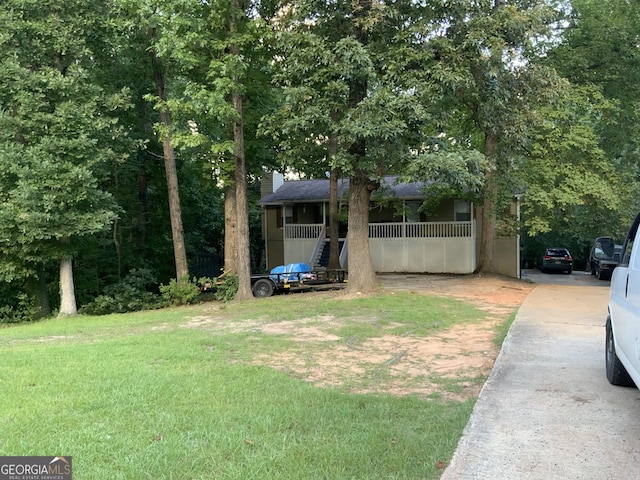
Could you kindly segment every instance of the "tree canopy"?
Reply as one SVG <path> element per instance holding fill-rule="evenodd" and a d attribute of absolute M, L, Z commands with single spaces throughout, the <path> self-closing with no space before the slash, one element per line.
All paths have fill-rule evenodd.
<path fill-rule="evenodd" d="M 73 314 L 76 292 L 83 306 L 135 271 L 150 271 L 149 289 L 194 270 L 201 255 L 218 255 L 220 267 L 238 272 L 241 298 L 250 297 L 249 274 L 262 268 L 257 184 L 265 171 L 292 171 L 311 179 L 330 173 L 350 178 L 349 211 L 350 275 L 349 290 L 362 291 L 377 288 L 368 248 L 368 213 L 371 194 L 385 175 L 396 174 L 403 180 L 429 180 L 433 200 L 444 194 L 467 198 L 484 209 L 480 269 L 492 271 L 493 240 L 502 233 L 519 228 L 529 243 L 552 236 L 578 246 L 601 234 L 620 235 L 639 206 L 638 195 L 640 88 L 640 12 L 628 0 L 509 0 L 438 2 L 388 1 L 280 2 L 125 0 L 46 2 L 7 0 L 0 7 L 0 188 L 0 298 L 10 305 L 17 290 L 46 314 L 46 292 L 64 292 L 52 307 Z M 522 223 L 506 225 L 502 216 L 515 193 L 523 199 Z M 175 226 L 175 197 L 180 199 L 182 226 Z M 182 248 L 173 265 L 165 259 Z M 74 293 L 73 276 L 83 279 Z M 183 230 L 182 247 L 175 232 Z M 164 174 L 169 164 L 173 180 Z"/>

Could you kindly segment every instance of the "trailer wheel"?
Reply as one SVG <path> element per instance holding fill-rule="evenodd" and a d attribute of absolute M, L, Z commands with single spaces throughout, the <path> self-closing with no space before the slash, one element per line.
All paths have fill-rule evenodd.
<path fill-rule="evenodd" d="M 254 296 L 259 298 L 268 297 L 272 296 L 274 292 L 274 285 L 272 281 L 268 279 L 263 278 L 256 281 L 252 289 Z"/>

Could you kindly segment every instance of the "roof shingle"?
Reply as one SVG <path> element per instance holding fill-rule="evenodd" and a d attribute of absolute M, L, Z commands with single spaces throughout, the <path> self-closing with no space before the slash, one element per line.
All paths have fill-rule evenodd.
<path fill-rule="evenodd" d="M 283 185 L 274 192 L 263 196 L 259 202 L 263 205 L 276 205 L 284 203 L 299 202 L 316 202 L 329 201 L 329 187 L 330 183 L 328 179 L 316 179 L 311 180 L 285 181 Z M 379 195 L 388 196 L 406 199 L 411 199 L 424 198 L 424 188 L 427 184 L 423 182 L 397 183 L 398 176 L 386 176 L 381 182 L 381 189 L 373 193 Z M 346 195 L 349 188 L 349 179 L 338 179 L 338 196 Z"/>

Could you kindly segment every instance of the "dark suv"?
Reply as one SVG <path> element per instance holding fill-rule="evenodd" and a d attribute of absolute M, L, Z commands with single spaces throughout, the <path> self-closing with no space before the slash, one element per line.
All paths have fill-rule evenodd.
<path fill-rule="evenodd" d="M 614 239 L 610 237 L 598 237 L 594 242 L 590 252 L 589 262 L 589 266 L 592 275 L 596 275 L 600 280 L 607 280 L 611 279 L 613 271 L 620 261 L 620 255 L 621 245 L 616 245 Z"/>
<path fill-rule="evenodd" d="M 565 271 L 570 274 L 572 273 L 573 265 L 573 259 L 568 249 L 561 247 L 555 247 L 551 248 L 547 248 L 544 253 L 540 261 L 539 267 L 542 272 L 557 271 Z"/>

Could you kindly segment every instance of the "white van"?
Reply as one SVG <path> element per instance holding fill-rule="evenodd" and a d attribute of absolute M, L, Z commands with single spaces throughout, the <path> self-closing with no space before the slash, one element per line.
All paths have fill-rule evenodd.
<path fill-rule="evenodd" d="M 606 323 L 606 348 L 605 357 L 607 378 L 611 384 L 626 386 L 640 385 L 640 238 L 639 234 L 640 213 L 633 223 L 625 240 L 624 240 L 619 264 L 612 274 L 608 307 L 608 315 Z"/>

